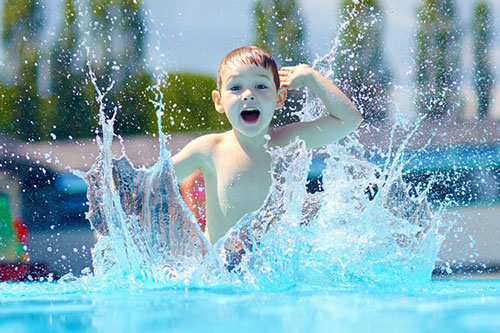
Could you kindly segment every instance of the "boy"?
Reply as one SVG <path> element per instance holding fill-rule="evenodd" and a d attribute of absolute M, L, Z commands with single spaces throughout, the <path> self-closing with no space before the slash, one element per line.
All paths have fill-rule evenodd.
<path fill-rule="evenodd" d="M 267 52 L 254 46 L 245 46 L 232 51 L 225 56 L 219 65 L 217 83 L 219 89 L 212 92 L 212 98 L 217 112 L 225 114 L 233 128 L 226 133 L 204 135 L 187 144 L 181 151 L 172 158 L 174 169 L 179 182 L 200 168 L 204 176 L 206 199 L 206 224 L 205 235 L 212 244 L 216 242 L 246 214 L 260 208 L 268 193 L 272 181 L 270 172 L 271 158 L 265 146 L 272 148 L 285 146 L 297 138 L 303 140 L 309 149 L 332 143 L 341 139 L 358 127 L 362 120 L 360 113 L 344 94 L 316 71 L 306 65 L 300 65 L 293 67 L 284 67 L 278 71 L 276 64 Z M 307 123 L 301 122 L 270 130 L 270 125 L 275 109 L 281 109 L 286 99 L 287 89 L 296 89 L 303 86 L 307 87 L 322 100 L 330 115 Z"/>

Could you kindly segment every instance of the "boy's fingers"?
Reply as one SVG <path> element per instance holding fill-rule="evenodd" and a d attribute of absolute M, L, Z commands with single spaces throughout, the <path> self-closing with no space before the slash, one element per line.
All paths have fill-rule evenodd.
<path fill-rule="evenodd" d="M 286 71 L 287 72 L 292 70 L 292 68 L 290 67 L 283 67 L 278 71 Z"/>

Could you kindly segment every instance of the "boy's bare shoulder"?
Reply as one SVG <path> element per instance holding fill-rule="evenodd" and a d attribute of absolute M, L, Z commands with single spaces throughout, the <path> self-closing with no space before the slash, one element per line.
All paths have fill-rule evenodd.
<path fill-rule="evenodd" d="M 213 160 L 214 152 L 221 141 L 223 140 L 221 134 L 207 134 L 194 139 L 181 149 L 177 154 L 172 157 L 172 161 L 178 180 L 181 181 L 187 177 L 199 168 L 201 168 L 205 175 L 214 171 L 214 167 Z"/>
<path fill-rule="evenodd" d="M 198 163 L 206 164 L 210 162 L 216 150 L 220 143 L 224 141 L 224 133 L 216 133 L 214 134 L 208 134 L 200 136 L 196 138 L 191 141 L 181 150 L 177 156 L 182 157 L 188 157 L 188 159 L 191 155 L 194 159 L 198 160 Z"/>
<path fill-rule="evenodd" d="M 194 139 L 184 147 L 194 151 L 206 154 L 210 154 L 213 150 L 223 139 L 223 133 L 215 133 L 203 135 Z"/>

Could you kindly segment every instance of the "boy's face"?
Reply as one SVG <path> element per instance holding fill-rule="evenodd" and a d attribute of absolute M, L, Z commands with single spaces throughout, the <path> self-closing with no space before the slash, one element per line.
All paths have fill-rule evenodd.
<path fill-rule="evenodd" d="M 216 109 L 219 113 L 225 113 L 233 128 L 246 136 L 253 137 L 268 131 L 275 109 L 282 107 L 286 98 L 286 89 L 281 89 L 277 90 L 274 82 L 272 72 L 268 69 L 259 66 L 251 65 L 237 65 L 228 69 L 222 79 L 220 91 L 213 91 L 212 95 Z"/>

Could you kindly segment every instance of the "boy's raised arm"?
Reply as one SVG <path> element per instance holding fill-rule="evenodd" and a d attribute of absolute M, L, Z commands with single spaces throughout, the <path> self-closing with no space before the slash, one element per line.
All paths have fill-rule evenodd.
<path fill-rule="evenodd" d="M 318 119 L 311 122 L 304 123 L 302 122 L 289 125 L 276 130 L 275 135 L 275 142 L 279 145 L 285 145 L 292 141 L 297 137 L 305 141 L 307 148 L 313 148 L 329 144 L 338 141 L 350 133 L 358 127 L 362 120 L 361 114 L 353 104 L 337 87 L 316 71 L 309 66 L 304 64 L 293 67 L 283 67 L 279 72 L 281 84 L 281 88 L 294 89 L 304 86 L 308 88 L 317 96 L 321 99 L 330 115 Z"/>

